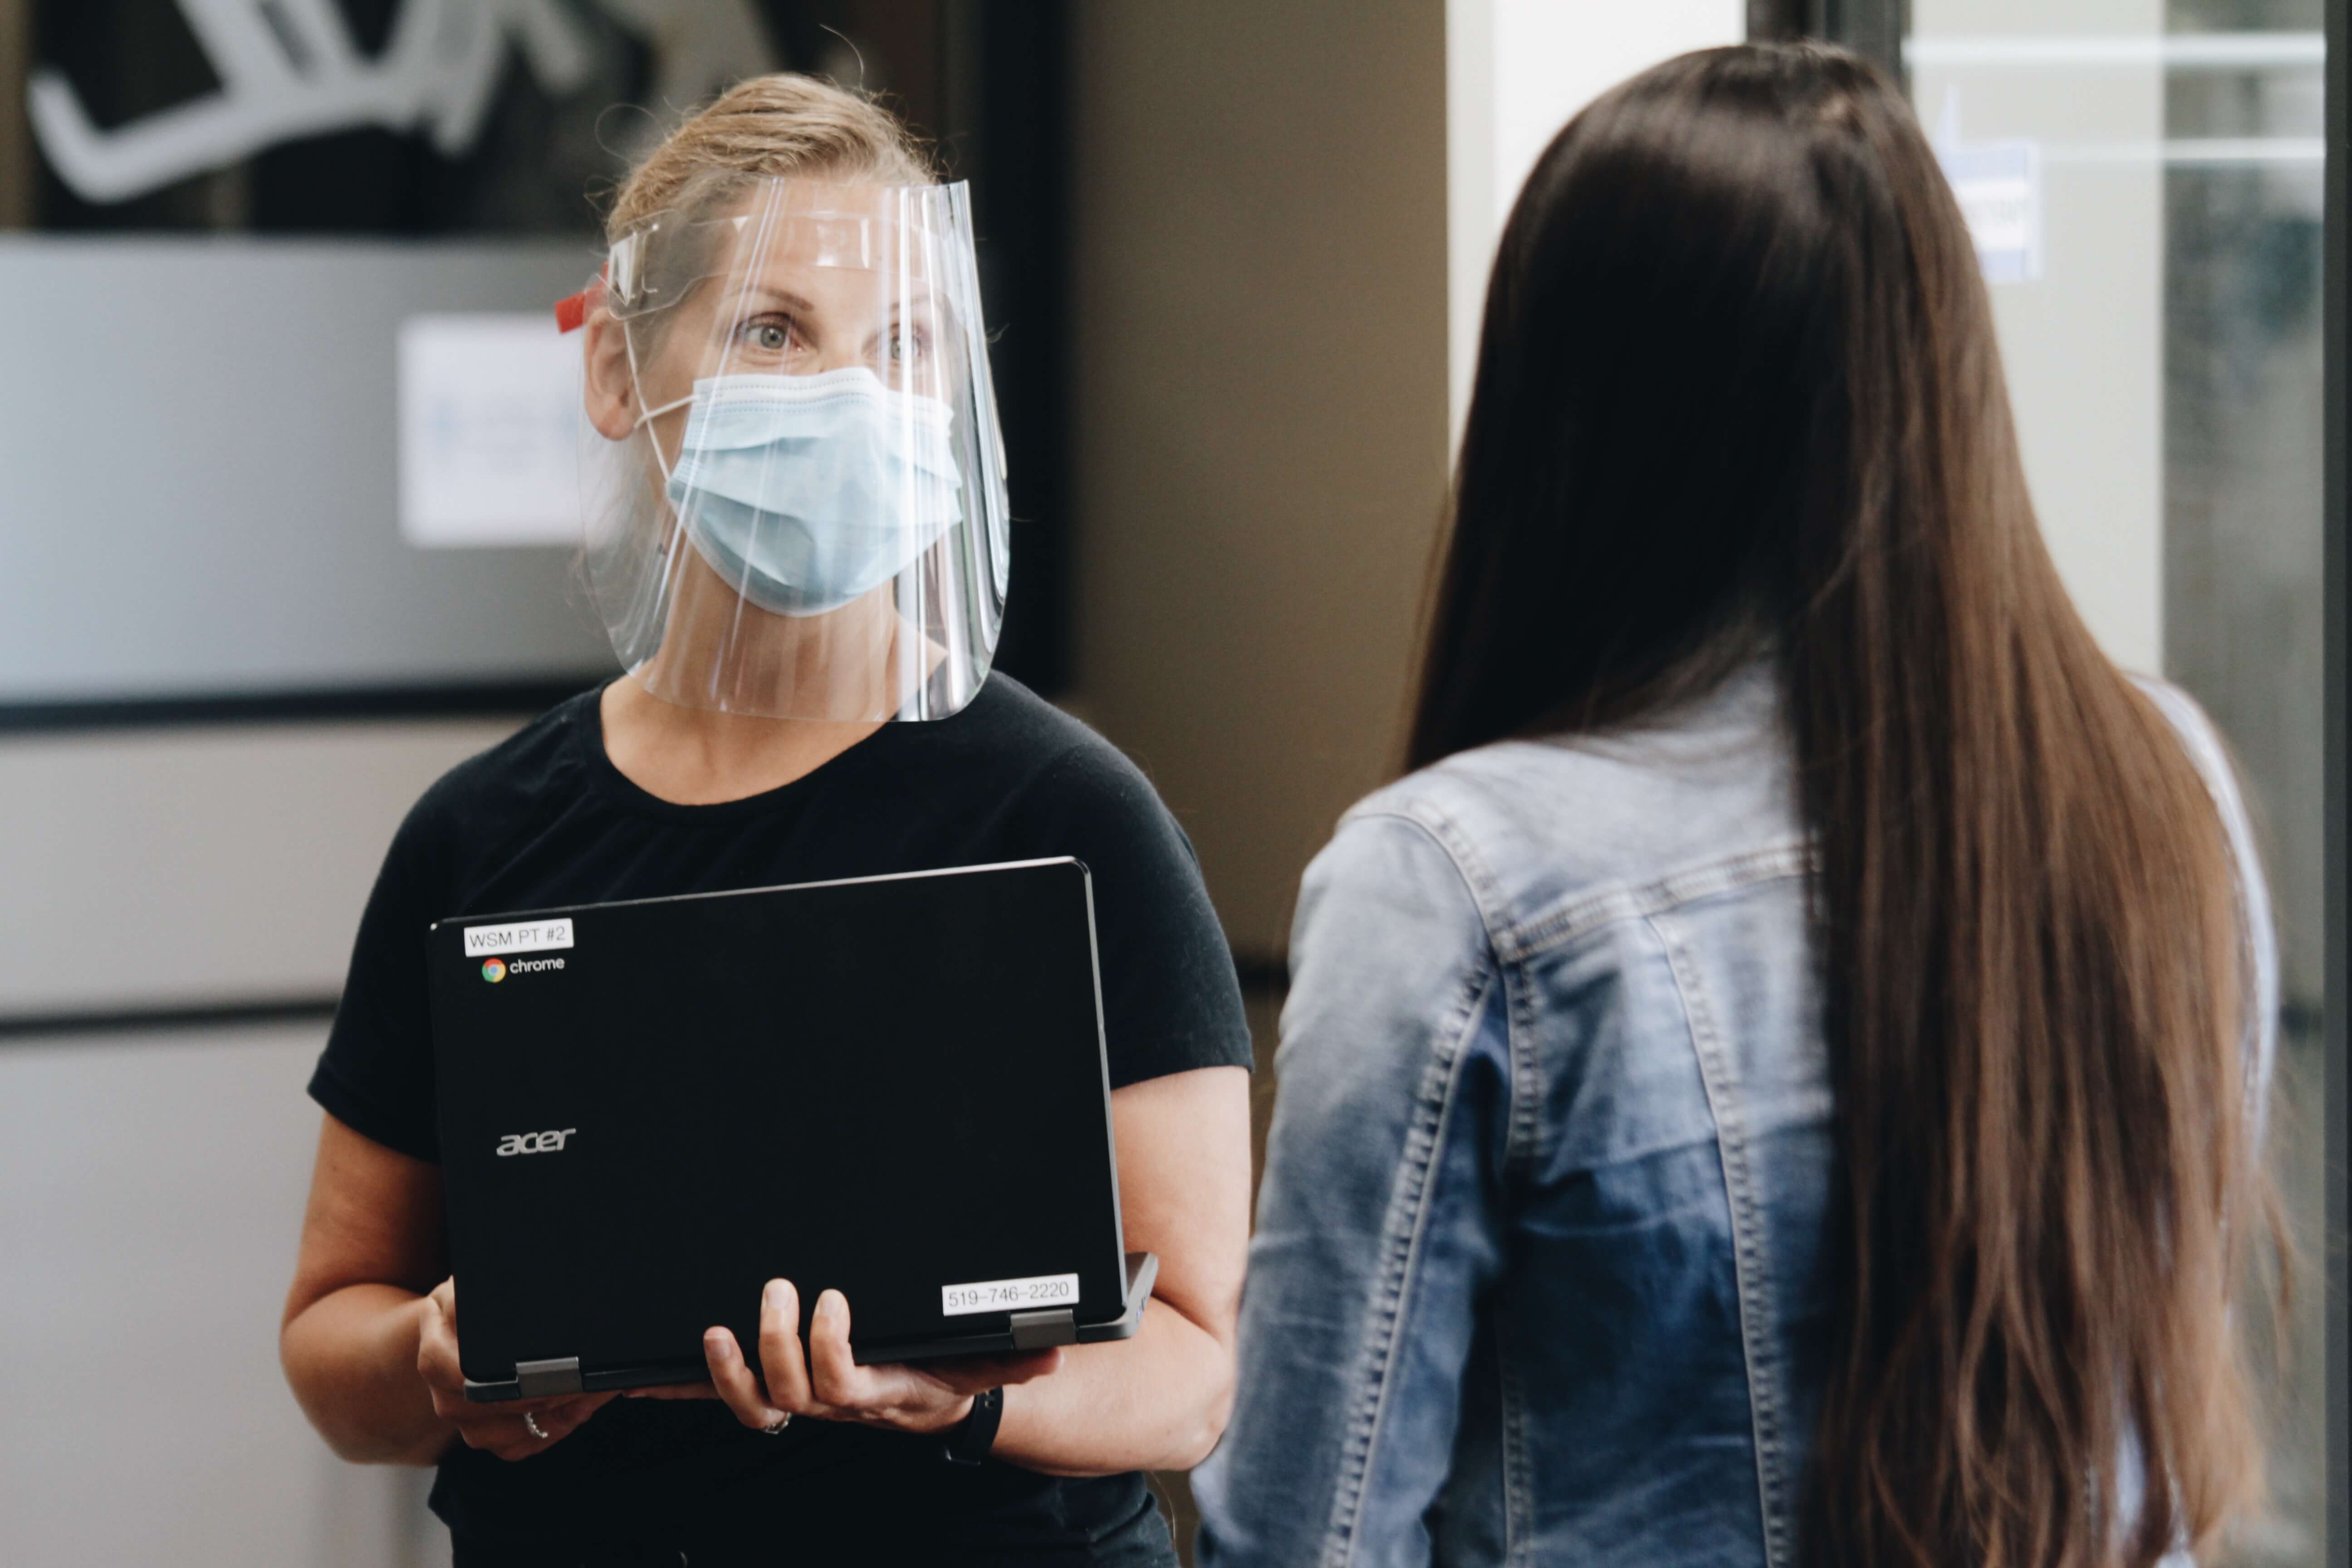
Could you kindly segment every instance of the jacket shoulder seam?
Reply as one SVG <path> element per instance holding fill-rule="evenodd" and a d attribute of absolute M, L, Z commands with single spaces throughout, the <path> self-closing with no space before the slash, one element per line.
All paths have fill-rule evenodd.
<path fill-rule="evenodd" d="M 1381 818 L 1402 821 L 1419 829 L 1444 853 L 1465 888 L 1479 922 L 1485 967 L 1491 967 L 1504 989 L 1506 1050 L 1510 1068 L 1510 1107 L 1504 1152 L 1505 1164 L 1520 1169 L 1533 1163 L 1542 1132 L 1543 1079 L 1533 1043 L 1536 1034 L 1532 994 L 1524 984 L 1514 984 L 1517 963 L 1495 935 L 1507 902 L 1499 883 L 1465 832 L 1443 810 L 1423 801 L 1399 806 L 1379 808 L 1350 815 L 1356 820 Z"/>
<path fill-rule="evenodd" d="M 1496 915 L 1499 912 L 1500 887 L 1467 839 L 1443 812 L 1413 806 L 1395 806 L 1349 812 L 1342 823 L 1392 820 L 1412 826 L 1440 849 L 1460 879 L 1477 917 L 1481 936 L 1491 950 L 1495 949 Z"/>
<path fill-rule="evenodd" d="M 1584 891 L 1528 921 L 1489 933 L 1498 953 L 1507 963 L 1517 963 L 1577 941 L 1605 925 L 1629 920 L 1646 920 L 1685 905 L 1769 882 L 1803 878 L 1812 873 L 1815 858 L 1809 837 L 1794 833 L 1749 848 L 1706 858 L 1645 880 L 1621 879 Z"/>

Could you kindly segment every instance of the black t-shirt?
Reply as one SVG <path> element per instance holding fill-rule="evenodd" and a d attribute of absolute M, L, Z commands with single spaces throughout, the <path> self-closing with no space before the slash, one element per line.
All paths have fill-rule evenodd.
<path fill-rule="evenodd" d="M 1107 742 L 1000 674 L 959 715 L 940 721 L 890 724 L 810 774 L 768 794 L 713 805 L 676 805 L 645 793 L 613 767 L 604 746 L 598 692 L 583 693 L 442 778 L 416 804 L 396 835 L 362 920 L 346 989 L 310 1091 L 328 1111 L 370 1139 L 424 1160 L 438 1161 L 425 961 L 427 926 L 443 918 L 1070 855 L 1091 868 L 1109 1076 L 1114 1088 L 1195 1068 L 1251 1063 L 1250 1045 L 1231 960 L 1187 840 L 1141 774 Z M 806 1420 L 772 1437 L 744 1429 L 720 1404 L 620 1399 L 546 1453 L 512 1464 L 459 1446 L 443 1459 L 433 1506 L 463 1536 L 486 1542 L 759 1540 L 802 1544 L 838 1533 L 872 1553 L 875 1531 L 933 1530 L 990 1555 L 1061 1551 L 1119 1529 L 1150 1506 L 1139 1475 L 1064 1481 L 992 1461 L 974 1469 L 943 1463 L 937 1440 Z"/>

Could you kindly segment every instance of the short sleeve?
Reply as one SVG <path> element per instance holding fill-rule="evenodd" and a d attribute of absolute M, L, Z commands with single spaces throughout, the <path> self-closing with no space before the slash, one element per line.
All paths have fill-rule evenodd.
<path fill-rule="evenodd" d="M 1019 837 L 1037 855 L 1072 855 L 1088 866 L 1092 883 L 1108 1060 L 1112 1089 L 1202 1067 L 1253 1065 L 1251 1043 L 1231 952 L 1207 893 L 1192 846 L 1149 782 L 1107 742 L 1065 752 L 1031 785 L 1018 811 Z"/>
<path fill-rule="evenodd" d="M 430 921 L 446 910 L 434 910 L 432 867 L 437 862 L 430 796 L 411 812 L 394 839 L 362 914 L 345 984 L 328 1040 L 308 1088 L 312 1098 L 336 1119 L 379 1143 L 422 1160 L 438 1163 L 434 1069 L 426 984 L 426 936 Z"/>

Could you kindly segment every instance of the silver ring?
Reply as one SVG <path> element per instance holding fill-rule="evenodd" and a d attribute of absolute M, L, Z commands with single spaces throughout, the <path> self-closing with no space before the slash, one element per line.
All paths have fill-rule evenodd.
<path fill-rule="evenodd" d="M 793 1420 L 792 1413 L 786 1412 L 773 1422 L 763 1426 L 760 1429 L 763 1435 L 772 1436 L 781 1435 Z"/>
<path fill-rule="evenodd" d="M 541 1442 L 551 1440 L 551 1435 L 541 1427 L 537 1420 L 535 1412 L 525 1412 L 523 1415 L 524 1424 L 531 1436 Z"/>

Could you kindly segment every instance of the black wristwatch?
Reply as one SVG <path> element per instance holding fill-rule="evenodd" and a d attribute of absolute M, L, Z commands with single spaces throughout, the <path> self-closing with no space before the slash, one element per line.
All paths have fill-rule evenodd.
<path fill-rule="evenodd" d="M 966 1417 L 948 1433 L 941 1451 L 947 1463 L 976 1467 L 988 1456 L 995 1440 L 1003 1415 L 1003 1389 L 992 1388 L 976 1395 Z"/>

